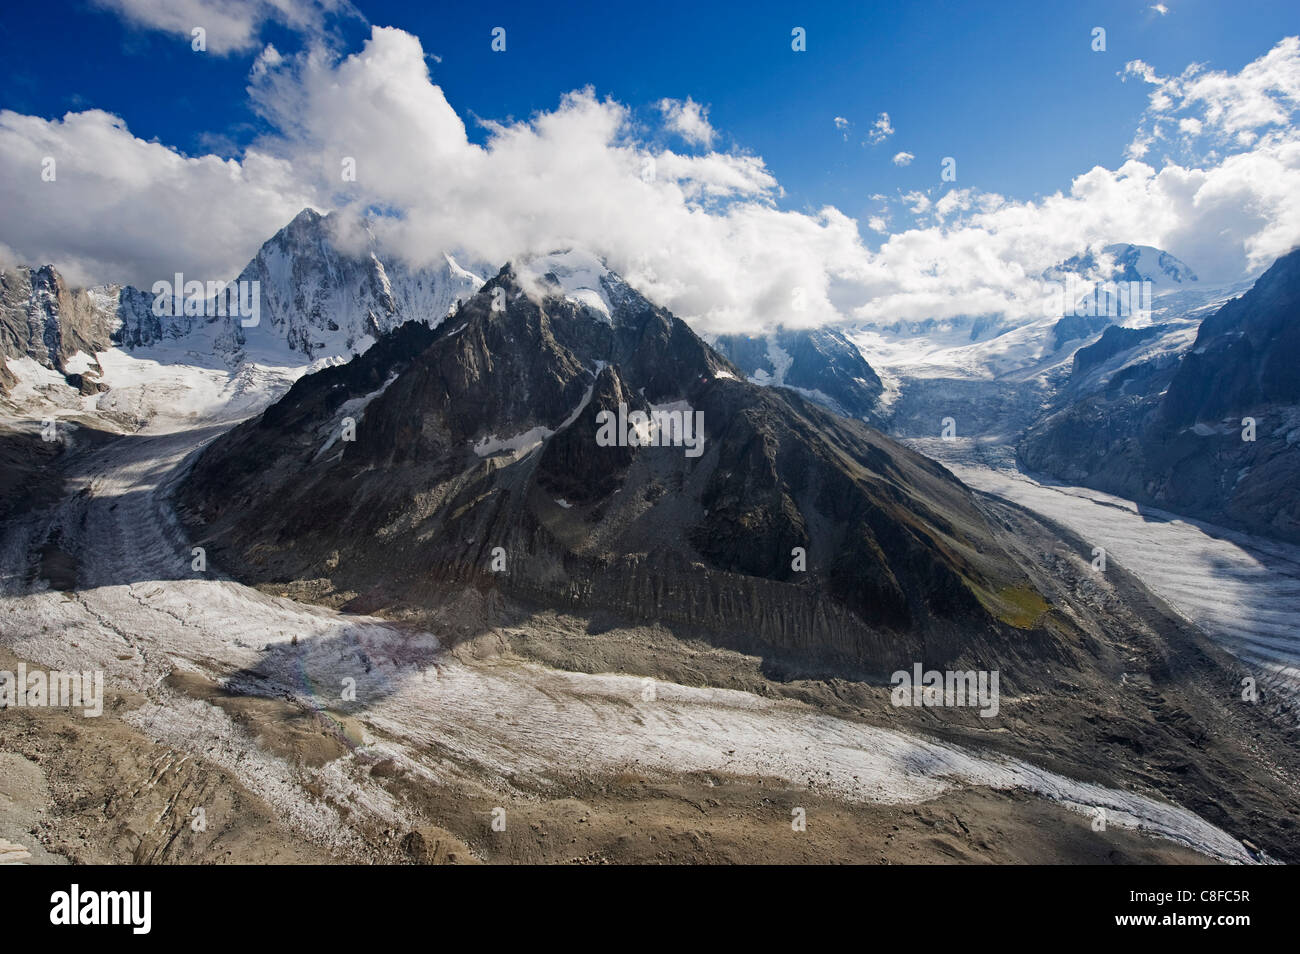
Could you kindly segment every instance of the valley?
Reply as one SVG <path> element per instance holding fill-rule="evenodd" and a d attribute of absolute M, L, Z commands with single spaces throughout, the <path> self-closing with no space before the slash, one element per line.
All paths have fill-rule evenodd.
<path fill-rule="evenodd" d="M 191 455 L 222 428 L 159 422 L 142 434 L 124 435 L 67 462 L 68 496 L 54 510 L 7 525 L 2 561 L 5 654 L 51 668 L 76 665 L 102 667 L 113 690 L 103 722 L 32 710 L 2 723 L 5 750 L 35 763 L 64 798 L 46 809 L 47 849 L 68 851 L 71 860 L 264 860 L 274 851 L 283 860 L 638 860 L 765 860 L 789 855 L 847 860 L 1044 860 L 1057 851 L 1095 860 L 1253 859 L 1240 842 L 1193 814 L 1155 798 L 1064 776 L 1006 755 L 938 740 L 916 729 L 882 728 L 889 719 L 828 714 L 824 705 L 759 692 L 655 681 L 648 699 L 644 677 L 581 673 L 542 666 L 505 648 L 453 651 L 435 634 L 377 618 L 346 615 L 189 572 L 189 550 L 166 496 Z M 118 763 L 117 784 L 159 790 L 167 805 L 157 819 L 141 819 L 124 807 L 100 816 L 83 803 L 74 810 L 66 787 L 86 786 L 60 739 L 69 733 Z M 76 590 L 41 583 L 37 542 L 59 527 L 59 549 L 75 560 Z M 805 808 L 811 833 L 805 845 L 790 829 L 790 809 Z M 342 703 L 337 690 L 348 675 L 357 677 L 359 706 Z M 190 807 L 207 805 L 208 832 L 190 830 Z M 497 806 L 507 806 L 507 831 L 498 839 L 489 824 Z M 1112 827 L 1100 837 L 1088 826 L 1094 810 L 1103 808 Z M 772 854 L 744 847 L 759 832 Z M 547 637 L 544 618 L 530 635 Z"/>

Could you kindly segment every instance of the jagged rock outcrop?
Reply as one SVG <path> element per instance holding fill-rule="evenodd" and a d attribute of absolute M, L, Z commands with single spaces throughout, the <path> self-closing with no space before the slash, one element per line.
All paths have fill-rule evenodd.
<path fill-rule="evenodd" d="M 200 353 L 215 355 L 233 366 L 245 360 L 271 360 L 279 364 L 306 364 L 325 355 L 349 356 L 365 349 L 380 336 L 411 320 L 435 325 L 482 286 L 483 279 L 448 256 L 428 267 L 413 267 L 386 253 L 363 228 L 354 239 L 345 239 L 341 220 L 306 209 L 264 244 L 231 285 L 244 282 L 250 315 L 205 299 L 190 313 L 174 305 L 175 288 L 160 295 L 128 285 L 106 285 L 87 290 L 70 288 L 53 266 L 19 267 L 0 273 L 0 389 L 10 388 L 16 380 L 3 359 L 29 357 L 62 375 L 85 394 L 108 388 L 96 355 L 113 347 L 134 350 L 175 342 Z M 183 283 L 215 281 L 217 276 L 183 275 Z M 79 351 L 86 356 L 70 369 L 69 362 Z M 158 275 L 159 282 L 175 283 L 175 275 Z M 250 318 L 256 288 L 256 324 Z"/>
<path fill-rule="evenodd" d="M 373 340 L 412 319 L 436 323 L 483 285 L 484 277 L 462 267 L 448 255 L 430 267 L 413 267 L 384 251 L 366 231 L 345 239 L 342 221 L 334 214 L 325 216 L 306 208 L 265 244 L 237 277 L 236 282 L 259 282 L 261 323 L 257 329 L 246 329 L 238 319 L 226 318 L 224 339 L 232 349 L 241 349 L 267 333 L 307 359 L 325 354 L 347 355 L 362 350 Z"/>
<path fill-rule="evenodd" d="M 95 393 L 101 386 L 98 380 L 101 370 L 93 358 L 75 369 L 69 360 L 79 352 L 91 356 L 110 347 L 113 328 L 111 313 L 97 293 L 69 288 L 55 268 L 47 265 L 39 268 L 18 267 L 0 271 L 0 387 L 11 387 L 15 380 L 4 359 L 29 358 L 44 367 L 63 375 L 70 385 L 86 393 Z"/>

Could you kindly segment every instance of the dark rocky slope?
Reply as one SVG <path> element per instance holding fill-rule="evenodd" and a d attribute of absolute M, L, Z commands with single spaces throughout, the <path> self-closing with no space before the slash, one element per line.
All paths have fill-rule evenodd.
<path fill-rule="evenodd" d="M 880 675 L 914 661 L 1062 656 L 1074 630 L 1050 608 L 1000 541 L 971 494 L 945 469 L 861 424 L 828 413 L 793 392 L 752 386 L 675 316 L 652 305 L 611 273 L 600 278 L 611 316 L 564 296 L 556 283 L 527 295 L 524 281 L 508 266 L 437 330 L 405 325 L 362 356 L 300 380 L 278 404 L 218 440 L 198 459 L 179 496 L 197 537 L 236 575 L 253 582 L 313 581 L 334 599 L 368 610 L 418 607 L 436 602 L 449 586 L 476 586 L 523 603 L 653 622 L 816 666 Z M 686 409 L 703 414 L 705 442 L 698 458 L 679 447 L 601 447 L 595 442 L 599 410 L 617 411 L 620 401 L 631 411 Z M 792 569 L 794 548 L 806 549 L 807 571 Z M 340 440 L 346 417 L 355 421 L 355 441 Z M 494 553 L 505 556 L 505 571 L 493 572 Z"/>
<path fill-rule="evenodd" d="M 943 468 L 852 420 L 834 416 L 786 389 L 754 387 L 672 315 L 652 306 L 611 274 L 600 280 L 610 316 L 518 277 L 509 267 L 438 329 L 407 324 L 352 361 L 301 379 L 278 404 L 215 441 L 195 462 L 176 499 L 195 542 L 208 546 L 213 565 L 264 588 L 419 622 L 448 641 L 494 630 L 474 651 L 501 638 L 530 658 L 592 672 L 617 671 L 798 698 L 839 714 L 928 733 L 1014 756 L 1087 780 L 1163 795 L 1289 862 L 1299 858 L 1293 711 L 1268 688 L 1264 705 L 1240 702 L 1241 666 L 1114 565 L 1101 576 L 1088 570 L 1089 544 L 1009 503 L 972 495 Z M 1001 672 L 1002 711 L 992 724 L 968 708 L 898 709 L 888 703 L 887 676 L 917 661 L 938 668 L 995 668 Z M 704 413 L 706 442 L 699 458 L 678 447 L 601 447 L 594 441 L 600 409 L 661 407 L 676 401 Z M 807 548 L 807 571 L 791 570 L 790 549 Z M 348 416 L 356 423 L 356 441 L 335 440 Z M 502 573 L 491 570 L 496 547 L 507 560 Z"/>

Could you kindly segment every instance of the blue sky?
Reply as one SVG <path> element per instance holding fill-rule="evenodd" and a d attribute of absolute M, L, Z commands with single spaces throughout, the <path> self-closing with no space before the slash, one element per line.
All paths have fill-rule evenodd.
<path fill-rule="evenodd" d="M 59 262 L 78 279 L 142 281 L 173 266 L 228 273 L 298 208 L 395 210 L 386 237 L 403 256 L 433 258 L 452 246 L 486 264 L 548 242 L 586 243 L 681 313 L 720 325 L 782 318 L 793 285 L 808 292 L 810 322 L 1014 308 L 1026 276 L 1087 246 L 1129 241 L 1159 244 L 1219 280 L 1257 271 L 1300 238 L 1299 42 L 1295 2 L 1179 0 L 1099 3 L 735 4 L 705 9 L 691 3 L 448 4 L 363 0 L 350 12 L 344 0 L 277 0 L 293 25 L 268 17 L 266 0 L 52 0 L 9 10 L 0 25 L 0 196 L 11 213 L 0 227 L 0 258 Z M 664 99 L 701 105 L 711 139 L 685 140 L 657 105 Z M 624 181 L 643 156 L 660 160 L 659 178 L 650 186 Z M 63 163 L 57 183 L 31 187 L 33 170 L 48 157 Z M 359 156 L 365 173 L 355 185 L 337 182 L 340 156 Z M 210 51 L 190 49 L 189 23 L 210 24 Z M 957 159 L 957 181 L 940 182 L 942 158 Z M 807 30 L 806 52 L 790 50 L 795 26 Z M 490 49 L 496 26 L 506 28 L 506 52 Z M 1106 52 L 1092 50 L 1093 28 L 1106 29 Z M 882 113 L 891 133 L 868 141 Z M 1132 151 L 1141 130 L 1150 148 Z"/>
<path fill-rule="evenodd" d="M 1117 76 L 1126 61 L 1140 57 L 1165 73 L 1176 73 L 1192 61 L 1236 71 L 1300 25 L 1294 2 L 1176 2 L 1164 16 L 1145 3 L 745 3 L 710 7 L 690 2 L 465 4 L 361 0 L 360 10 L 371 23 L 400 27 L 419 36 L 432 57 L 430 72 L 480 142 L 485 134 L 470 117 L 504 120 L 555 108 L 562 93 L 585 85 L 645 112 L 663 96 L 705 102 L 721 145 L 761 154 L 785 190 L 784 207 L 811 209 L 829 203 L 864 221 L 874 206 L 868 195 L 936 187 L 940 159 L 957 157 L 960 183 L 1024 199 L 1065 187 L 1073 176 L 1094 165 L 1118 162 L 1146 103 L 1146 90 Z M 225 56 L 195 54 L 183 39 L 124 23 L 116 13 L 81 0 L 55 0 L 10 8 L 0 34 L 0 67 L 7 108 L 51 118 L 92 106 L 122 115 L 135 135 L 168 143 L 187 153 L 235 154 L 262 128 L 242 91 L 256 50 Z M 368 31 L 358 18 L 340 17 L 332 21 L 348 51 L 358 48 Z M 863 146 L 869 127 L 885 111 L 896 132 L 878 146 Z M 301 44 L 291 32 L 269 24 L 262 36 L 286 53 Z M 808 50 L 800 55 L 789 50 L 792 25 L 808 30 Z M 499 25 L 507 29 L 507 53 L 490 51 L 490 30 Z M 1107 52 L 1091 51 L 1091 29 L 1107 28 Z M 905 169 L 890 161 L 901 150 L 918 157 Z M 846 139 L 832 122 L 837 115 L 852 122 Z M 51 56 L 51 40 L 65 52 Z"/>

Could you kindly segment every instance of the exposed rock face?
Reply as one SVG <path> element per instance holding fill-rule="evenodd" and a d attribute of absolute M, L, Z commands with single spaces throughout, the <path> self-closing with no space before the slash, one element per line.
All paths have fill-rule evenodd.
<path fill-rule="evenodd" d="M 1090 338 L 1094 335 L 1105 330 L 1113 319 L 1105 315 L 1067 315 L 1059 319 L 1053 327 L 1053 350 L 1059 351 L 1064 345 L 1071 341 Z"/>
<path fill-rule="evenodd" d="M 646 400 L 626 387 L 615 367 L 604 367 L 597 375 L 590 398 L 581 412 L 571 425 L 562 429 L 545 443 L 537 473 L 539 486 L 570 504 L 598 502 L 620 489 L 635 458 L 636 447 L 601 447 L 592 438 L 600 429 L 599 416 L 604 409 L 617 409 L 621 403 L 631 411 L 649 412 L 651 408 Z"/>
<path fill-rule="evenodd" d="M 884 674 L 913 659 L 935 660 L 1056 653 L 1069 624 L 1054 615 L 1004 548 L 969 492 L 943 468 L 859 423 L 829 414 L 793 392 L 748 384 L 678 318 L 651 304 L 611 273 L 584 278 L 581 289 L 544 263 L 530 266 L 534 281 L 507 267 L 437 330 L 402 328 L 350 363 L 302 378 L 277 405 L 213 443 L 196 462 L 178 497 L 194 533 L 229 571 L 253 582 L 324 580 L 360 608 L 418 609 L 440 599 L 447 585 L 485 587 L 523 605 L 569 608 L 647 621 L 816 665 Z M 596 439 L 606 411 L 616 421 L 639 412 L 658 416 L 638 437 L 606 447 Z M 653 446 L 677 413 L 682 424 L 703 416 L 703 446 Z M 347 417 L 355 422 L 355 440 L 341 439 Z"/>
<path fill-rule="evenodd" d="M 833 328 L 794 330 L 779 329 L 767 336 L 721 335 L 712 343 L 716 349 L 743 370 L 750 381 L 756 384 L 790 388 L 837 414 L 879 423 L 879 400 L 884 389 L 881 380 L 852 341 Z"/>
<path fill-rule="evenodd" d="M 83 372 L 70 371 L 68 360 L 79 351 L 92 355 L 109 347 L 114 324 L 111 310 L 105 307 L 105 301 L 89 291 L 69 289 L 53 267 L 30 268 L 20 266 L 11 270 L 0 271 L 0 387 L 12 386 L 14 379 L 4 359 L 30 358 L 45 367 L 64 375 L 71 385 L 89 394 L 98 390 L 98 365 L 93 363 Z"/>
<path fill-rule="evenodd" d="M 1094 367 L 1122 352 L 1161 334 L 1166 328 L 1162 325 L 1147 326 L 1140 328 L 1133 328 L 1111 325 L 1105 329 L 1097 341 L 1075 352 L 1072 373 L 1077 375 L 1085 373 Z"/>
<path fill-rule="evenodd" d="M 1185 357 L 1170 385 L 1163 409 L 1167 422 L 1178 427 L 1268 405 L 1293 405 L 1300 402 L 1300 297 L 1300 248 L 1278 260 L 1244 297 L 1230 301 L 1202 324 L 1192 351 Z"/>
<path fill-rule="evenodd" d="M 1294 372 L 1300 359 L 1300 250 L 1279 259 L 1246 294 L 1229 302 L 1202 322 L 1193 347 L 1176 363 L 1155 362 L 1110 381 L 1108 387 L 1047 417 L 1027 433 L 1018 449 L 1025 464 L 1032 469 L 1169 510 L 1289 540 L 1300 542 L 1300 377 Z M 1086 371 L 1093 348 L 1112 353 L 1160 330 L 1110 328 L 1098 343 L 1076 354 L 1076 373 Z"/>

